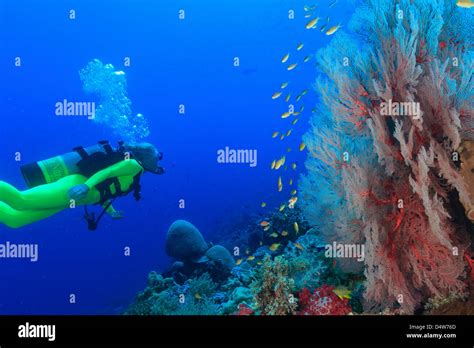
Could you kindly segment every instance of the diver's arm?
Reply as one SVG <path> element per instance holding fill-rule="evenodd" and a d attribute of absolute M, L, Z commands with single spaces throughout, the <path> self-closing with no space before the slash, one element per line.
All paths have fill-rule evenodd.
<path fill-rule="evenodd" d="M 135 161 L 137 160 L 132 159 L 128 160 L 124 160 L 113 165 L 98 172 L 88 179 L 84 184 L 90 189 L 109 178 L 115 177 L 126 176 L 134 176 L 144 169 Z"/>

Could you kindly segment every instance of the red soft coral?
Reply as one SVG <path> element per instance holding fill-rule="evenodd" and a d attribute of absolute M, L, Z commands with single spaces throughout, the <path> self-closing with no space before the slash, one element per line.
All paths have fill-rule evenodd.
<path fill-rule="evenodd" d="M 237 311 L 236 315 L 240 316 L 244 316 L 253 315 L 254 313 L 254 312 L 250 307 L 243 303 L 242 302 L 239 306 L 239 310 Z"/>
<path fill-rule="evenodd" d="M 341 298 L 336 294 L 334 292 L 334 286 L 323 285 L 322 287 L 315 289 L 313 295 L 306 287 L 299 293 L 299 299 L 300 311 L 297 312 L 298 315 L 346 315 L 352 311 L 348 299 Z"/>

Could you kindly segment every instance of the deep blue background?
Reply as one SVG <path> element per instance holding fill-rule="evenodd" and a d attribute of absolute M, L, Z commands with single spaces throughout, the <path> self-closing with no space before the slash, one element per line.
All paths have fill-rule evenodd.
<path fill-rule="evenodd" d="M 304 153 L 295 151 L 309 125 L 310 111 L 318 101 L 313 90 L 302 99 L 306 109 L 296 126 L 279 117 L 287 109 L 282 98 L 275 101 L 270 98 L 283 81 L 291 81 L 287 89 L 294 96 L 313 82 L 316 76 L 315 59 L 303 65 L 302 57 L 313 53 L 330 39 L 318 30 L 306 30 L 303 7 L 307 1 L 251 0 L 226 1 L 208 0 L 49 1 L 0 0 L 0 179 L 25 190 L 19 169 L 20 165 L 66 152 L 78 145 L 90 145 L 101 139 L 117 140 L 108 128 L 82 118 L 59 118 L 54 115 L 54 104 L 65 99 L 75 101 L 94 100 L 83 93 L 78 71 L 95 58 L 125 71 L 134 113 L 143 113 L 149 120 L 151 131 L 149 141 L 154 143 L 166 154 L 163 163 L 168 172 L 162 176 L 146 175 L 143 180 L 143 201 L 137 204 L 130 196 L 116 202 L 116 208 L 125 211 L 126 218 L 117 222 L 105 218 L 98 231 L 89 233 L 82 218 L 82 209 L 65 211 L 47 220 L 16 230 L 0 225 L 0 242 L 38 243 L 40 248 L 39 260 L 36 264 L 23 260 L 0 259 L 0 314 L 77 314 L 98 314 L 117 313 L 132 300 L 136 292 L 144 288 L 149 270 L 165 270 L 170 261 L 164 252 L 164 241 L 167 228 L 175 219 L 184 218 L 194 223 L 210 242 L 221 226 L 230 224 L 242 214 L 266 212 L 259 205 L 265 200 L 272 209 L 289 198 L 288 184 L 281 195 L 276 190 L 278 173 L 269 170 L 269 162 L 285 153 L 288 146 L 294 150 L 286 156 L 289 162 L 299 161 L 298 171 L 303 170 Z M 216 151 L 225 147 L 258 150 L 258 166 L 217 164 Z M 330 15 L 332 24 L 345 23 L 353 7 L 342 1 L 328 11 L 328 1 L 317 1 L 322 22 Z M 293 52 L 289 62 L 299 62 L 297 70 L 288 72 L 280 61 L 287 51 Z M 270 138 L 274 130 L 287 131 L 291 126 L 294 134 L 283 141 Z M 298 173 L 289 170 L 283 174 L 286 183 L 292 176 L 296 182 Z M 186 116 L 178 115 L 178 104 L 186 104 Z M 69 293 L 77 294 L 77 304 L 68 304 Z M 296 10 L 296 20 L 288 20 L 288 9 Z M 132 257 L 123 256 L 124 246 L 131 246 Z M 18 150 L 22 155 L 22 163 L 14 162 L 14 154 Z M 123 67 L 124 57 L 131 57 L 132 67 Z M 186 199 L 186 209 L 177 209 L 180 198 Z M 186 10 L 186 20 L 178 20 L 179 9 Z M 14 67 L 14 59 L 18 55 L 22 60 L 21 68 Z M 67 13 L 71 9 L 76 10 L 76 20 L 70 20 Z M 294 50 L 300 41 L 306 43 L 301 53 Z M 234 56 L 240 57 L 241 67 L 233 67 Z"/>

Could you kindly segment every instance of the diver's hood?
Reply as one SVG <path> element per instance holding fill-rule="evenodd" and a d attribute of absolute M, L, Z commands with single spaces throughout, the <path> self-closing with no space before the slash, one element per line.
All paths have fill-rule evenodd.
<path fill-rule="evenodd" d="M 157 161 L 154 163 L 146 163 L 135 156 L 135 160 L 137 160 L 142 167 L 148 172 L 159 175 L 164 174 L 165 170 L 164 168 L 159 166 L 158 163 L 162 160 L 163 156 L 162 152 L 158 152 Z"/>

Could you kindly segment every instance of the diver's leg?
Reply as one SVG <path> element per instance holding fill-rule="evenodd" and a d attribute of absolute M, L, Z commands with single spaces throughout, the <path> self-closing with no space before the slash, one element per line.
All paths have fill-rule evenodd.
<path fill-rule="evenodd" d="M 49 217 L 63 210 L 62 208 L 50 209 L 34 211 L 19 211 L 14 209 L 8 205 L 0 201 L 0 223 L 5 225 L 11 228 L 18 228 Z"/>
<path fill-rule="evenodd" d="M 16 210 L 41 210 L 55 208 L 64 208 L 70 205 L 68 194 L 69 189 L 77 185 L 82 184 L 88 179 L 81 175 L 70 175 L 53 183 L 41 185 L 25 191 L 20 191 L 7 183 L 0 181 L 0 201 L 5 203 Z"/>

